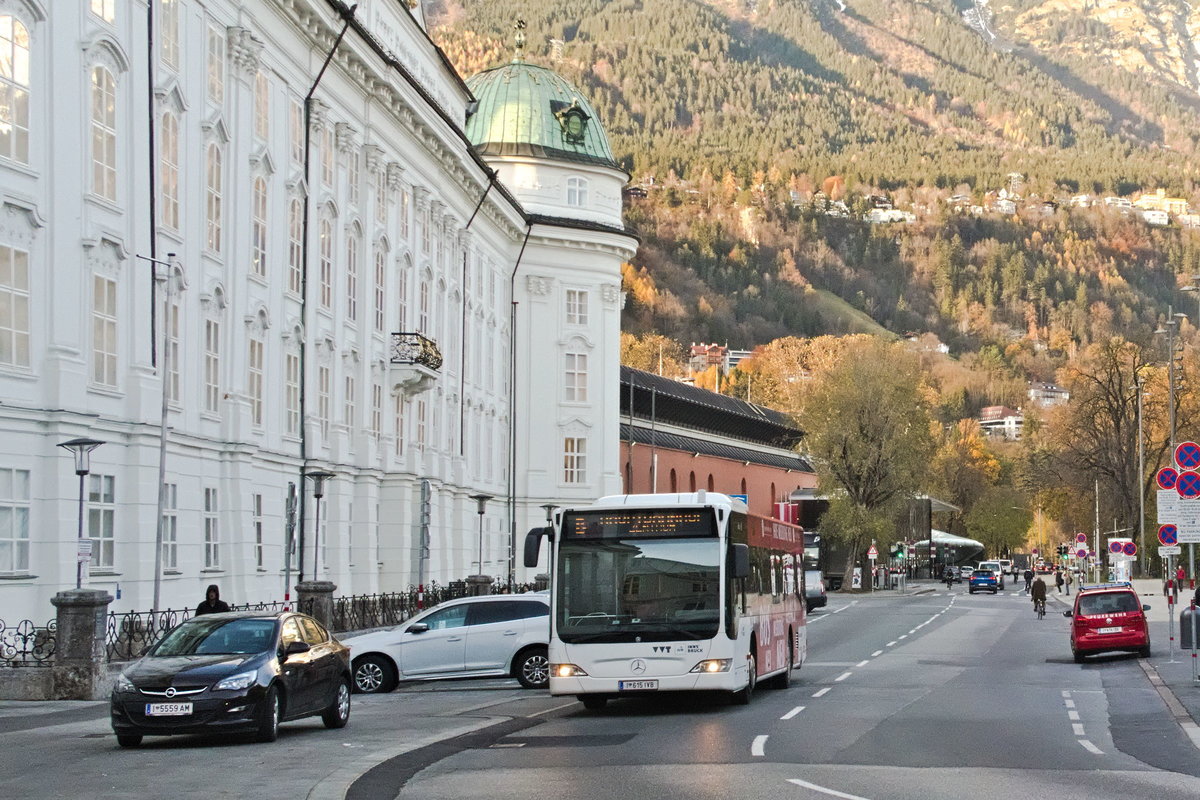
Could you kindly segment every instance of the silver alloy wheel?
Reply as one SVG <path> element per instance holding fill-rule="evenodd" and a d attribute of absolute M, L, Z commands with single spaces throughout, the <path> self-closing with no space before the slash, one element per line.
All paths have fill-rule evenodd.
<path fill-rule="evenodd" d="M 540 651 L 526 658 L 521 664 L 522 675 L 526 679 L 522 682 L 529 686 L 541 687 L 548 683 L 549 673 L 549 664 L 547 655 Z"/>
<path fill-rule="evenodd" d="M 338 687 L 337 702 L 337 708 L 338 718 L 341 720 L 347 720 L 350 712 L 350 694 L 349 687 L 344 683 L 339 683 Z"/>
<path fill-rule="evenodd" d="M 277 692 L 272 693 L 271 722 L 271 729 L 273 733 L 277 733 L 280 724 L 281 708 L 281 703 Z"/>
<path fill-rule="evenodd" d="M 379 691 L 384 681 L 383 670 L 379 664 L 369 659 L 360 663 L 354 671 L 354 680 L 357 687 L 362 693 L 374 693 Z"/>

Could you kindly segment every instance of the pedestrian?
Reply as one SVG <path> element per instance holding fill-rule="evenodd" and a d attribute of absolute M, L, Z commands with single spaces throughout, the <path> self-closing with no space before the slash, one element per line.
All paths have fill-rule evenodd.
<path fill-rule="evenodd" d="M 1073 576 L 1071 570 L 1067 570 L 1065 573 L 1064 582 L 1065 591 L 1066 595 L 1070 596 L 1070 588 L 1073 581 Z"/>
<path fill-rule="evenodd" d="M 1025 592 L 1027 595 L 1030 593 L 1034 575 L 1032 568 L 1026 568 L 1023 574 L 1025 585 Z"/>
<path fill-rule="evenodd" d="M 1175 576 L 1176 584 L 1176 592 L 1182 592 L 1186 585 L 1187 576 L 1184 568 L 1181 563 L 1177 568 Z"/>
<path fill-rule="evenodd" d="M 1061 569 L 1056 568 L 1055 573 L 1055 578 L 1056 592 L 1060 594 L 1063 592 L 1064 578 Z"/>
<path fill-rule="evenodd" d="M 228 604 L 220 599 L 219 587 L 215 584 L 208 586 L 206 593 L 206 599 L 197 606 L 195 613 L 196 616 L 213 613 L 227 612 L 231 609 Z"/>

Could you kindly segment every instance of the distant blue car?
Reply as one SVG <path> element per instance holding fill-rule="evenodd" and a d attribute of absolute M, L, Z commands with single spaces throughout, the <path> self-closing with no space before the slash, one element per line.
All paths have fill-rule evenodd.
<path fill-rule="evenodd" d="M 969 593 L 973 594 L 978 590 L 989 590 L 994 594 L 998 593 L 999 585 L 998 576 L 994 570 L 983 568 L 976 568 L 969 579 Z"/>

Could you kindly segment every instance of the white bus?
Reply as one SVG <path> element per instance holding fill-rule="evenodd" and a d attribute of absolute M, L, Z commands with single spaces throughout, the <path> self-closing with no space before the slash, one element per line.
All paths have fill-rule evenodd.
<path fill-rule="evenodd" d="M 531 530 L 525 541 L 525 565 L 537 566 L 542 537 L 550 540 L 551 602 L 549 649 L 551 695 L 576 695 L 589 710 L 601 709 L 610 698 L 663 691 L 712 690 L 729 692 L 737 703 L 747 703 L 757 683 L 765 679 L 783 689 L 806 657 L 806 618 L 803 581 L 803 529 L 793 524 L 749 514 L 742 500 L 702 491 L 694 493 L 608 496 L 587 507 L 559 509 L 552 526 Z"/>

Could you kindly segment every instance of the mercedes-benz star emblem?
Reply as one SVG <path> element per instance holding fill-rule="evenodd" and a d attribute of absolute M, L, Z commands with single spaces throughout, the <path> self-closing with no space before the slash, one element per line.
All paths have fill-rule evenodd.
<path fill-rule="evenodd" d="M 635 674 L 643 674 L 647 668 L 646 662 L 641 659 L 634 659 L 630 664 L 631 672 Z"/>
<path fill-rule="evenodd" d="M 165 697 L 171 698 L 176 695 L 176 689 L 173 687 L 168 687 L 165 692 Z"/>

